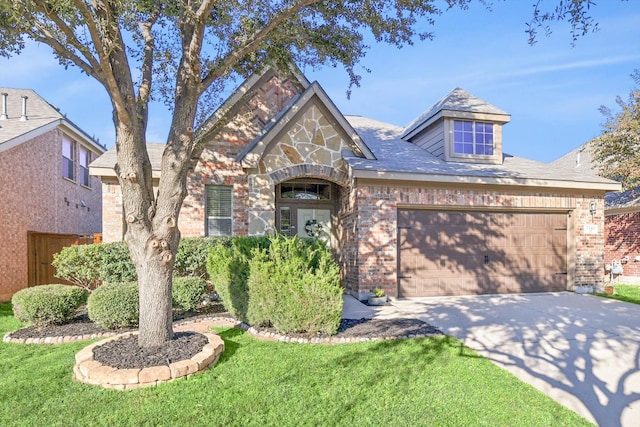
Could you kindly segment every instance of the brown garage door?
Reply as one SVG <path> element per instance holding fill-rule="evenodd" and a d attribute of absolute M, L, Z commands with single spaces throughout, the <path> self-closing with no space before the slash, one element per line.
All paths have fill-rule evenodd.
<path fill-rule="evenodd" d="M 458 211 L 398 210 L 399 247 L 399 295 L 404 297 L 559 291 L 566 290 L 567 282 L 566 244 L 567 240 L 567 215 L 562 213 L 477 212 Z"/>

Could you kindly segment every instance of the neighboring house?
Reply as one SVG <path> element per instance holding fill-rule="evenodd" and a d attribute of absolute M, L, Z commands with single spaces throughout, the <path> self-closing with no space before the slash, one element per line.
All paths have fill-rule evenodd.
<path fill-rule="evenodd" d="M 60 282 L 53 277 L 52 255 L 62 247 L 80 241 L 92 239 L 83 237 L 101 231 L 101 201 L 100 180 L 88 174 L 88 164 L 106 150 L 32 90 L 0 88 L 0 189 L 0 250 L 0 301 L 9 300 L 16 291 L 33 285 Z"/>
<path fill-rule="evenodd" d="M 377 286 L 398 297 L 572 290 L 577 285 L 603 285 L 600 268 L 604 261 L 604 192 L 620 189 L 618 182 L 565 170 L 554 170 L 545 164 L 503 153 L 502 126 L 510 121 L 509 114 L 457 88 L 404 128 L 363 117 L 342 115 L 317 82 L 311 83 L 297 70 L 281 74 L 269 69 L 246 80 L 203 126 L 208 127 L 229 116 L 223 130 L 210 140 L 188 180 L 189 194 L 180 213 L 179 225 L 183 236 L 256 235 L 277 231 L 288 235 L 317 236 L 326 240 L 334 248 L 342 270 L 343 285 L 350 293 L 363 300 Z M 103 231 L 105 241 L 122 240 L 124 229 L 121 195 L 114 172 L 115 150 L 111 150 L 91 164 L 91 172 L 103 180 Z M 154 176 L 159 178 L 162 144 L 148 145 Z"/>
<path fill-rule="evenodd" d="M 602 267 L 607 279 L 611 278 L 611 269 L 619 260 L 622 267 L 622 274 L 614 275 L 616 280 L 631 283 L 640 283 L 640 188 L 624 191 L 610 192 L 605 195 L 605 259 Z M 567 170 L 575 170 L 597 176 L 599 168 L 592 159 L 589 149 L 589 143 L 585 143 L 551 163 L 555 167 Z"/>

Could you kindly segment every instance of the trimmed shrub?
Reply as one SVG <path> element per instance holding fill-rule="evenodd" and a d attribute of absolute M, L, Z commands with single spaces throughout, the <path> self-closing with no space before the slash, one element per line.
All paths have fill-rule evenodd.
<path fill-rule="evenodd" d="M 103 281 L 110 283 L 133 281 L 137 279 L 135 268 L 130 258 L 128 248 L 124 242 L 116 242 L 112 243 L 106 243 L 83 245 L 76 245 L 63 248 L 60 253 L 54 255 L 53 265 L 56 269 L 56 276 L 88 290 L 93 289 Z"/>
<path fill-rule="evenodd" d="M 112 242 L 114 243 L 101 244 L 103 248 L 101 259 L 101 265 L 99 271 L 100 280 L 107 283 L 123 283 L 137 281 L 137 272 L 129 254 L 129 250 L 125 242 Z"/>
<path fill-rule="evenodd" d="M 75 245 L 63 248 L 60 253 L 54 254 L 52 264 L 56 269 L 56 277 L 66 280 L 76 285 L 88 290 L 93 289 L 99 284 L 99 273 L 101 258 L 101 254 L 100 245 L 94 244 L 86 245 Z"/>
<path fill-rule="evenodd" d="M 268 250 L 254 250 L 252 258 L 249 262 L 250 274 L 248 280 L 248 311 L 247 316 L 249 323 L 256 325 L 271 325 L 282 333 L 299 332 L 335 334 L 340 324 L 343 302 L 339 268 L 333 259 L 329 250 L 324 245 L 297 238 L 287 238 L 279 236 L 272 239 Z"/>
<path fill-rule="evenodd" d="M 11 300 L 15 317 L 22 321 L 32 324 L 37 327 L 43 327 L 62 324 L 67 322 L 73 319 L 79 307 L 87 301 L 87 294 L 84 290 L 77 287 L 59 284 L 49 284 L 23 289 L 14 294 Z"/>
<path fill-rule="evenodd" d="M 134 327 L 138 325 L 139 311 L 139 299 L 138 284 L 135 282 L 122 283 L 104 284 L 92 292 L 89 297 L 87 303 L 88 315 L 91 320 L 102 327 L 109 329 L 118 329 L 128 327 Z"/>
<path fill-rule="evenodd" d="M 210 249 L 207 261 L 207 269 L 209 277 L 222 301 L 223 306 L 230 314 L 243 321 L 247 321 L 248 294 L 247 281 L 249 274 L 249 259 L 254 248 L 267 248 L 270 243 L 269 237 L 248 237 L 244 236 L 232 238 L 230 246 L 217 245 Z"/>
<path fill-rule="evenodd" d="M 56 276 L 88 290 L 95 289 L 101 282 L 112 283 L 120 283 L 138 280 L 134 264 L 131 260 L 128 248 L 125 242 L 114 242 L 85 245 L 76 245 L 63 248 L 60 253 L 54 255 L 53 265 L 56 269 Z M 209 249 L 220 245 L 231 246 L 231 239 L 225 237 L 217 238 L 189 238 L 181 239 L 174 266 L 174 276 L 190 276 L 208 279 L 206 266 Z"/>
<path fill-rule="evenodd" d="M 219 245 L 227 246 L 231 246 L 231 239 L 227 237 L 197 237 L 193 238 L 184 238 L 180 240 L 174 266 L 174 276 L 190 276 L 203 278 L 208 281 L 207 267 L 206 268 L 209 249 Z"/>
<path fill-rule="evenodd" d="M 186 311 L 191 311 L 195 309 L 202 300 L 207 290 L 207 284 L 205 280 L 199 277 L 174 277 L 172 291 L 173 307 Z"/>

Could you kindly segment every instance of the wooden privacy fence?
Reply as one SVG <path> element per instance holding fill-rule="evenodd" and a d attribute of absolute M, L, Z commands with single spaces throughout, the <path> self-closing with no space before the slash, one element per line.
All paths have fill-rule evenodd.
<path fill-rule="evenodd" d="M 37 285 L 55 283 L 72 284 L 56 277 L 55 276 L 55 269 L 52 264 L 54 254 L 58 253 L 64 247 L 80 244 L 100 243 L 102 240 L 102 234 L 84 235 L 43 233 L 35 232 L 28 232 L 28 287 Z"/>

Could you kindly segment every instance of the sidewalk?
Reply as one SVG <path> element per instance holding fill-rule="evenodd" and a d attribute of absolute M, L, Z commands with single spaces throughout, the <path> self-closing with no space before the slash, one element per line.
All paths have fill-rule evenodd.
<path fill-rule="evenodd" d="M 369 319 L 385 319 L 398 317 L 398 310 L 392 301 L 391 305 L 380 306 L 374 307 L 364 304 L 351 295 L 343 295 L 343 308 L 342 319 L 360 319 L 364 318 Z"/>

